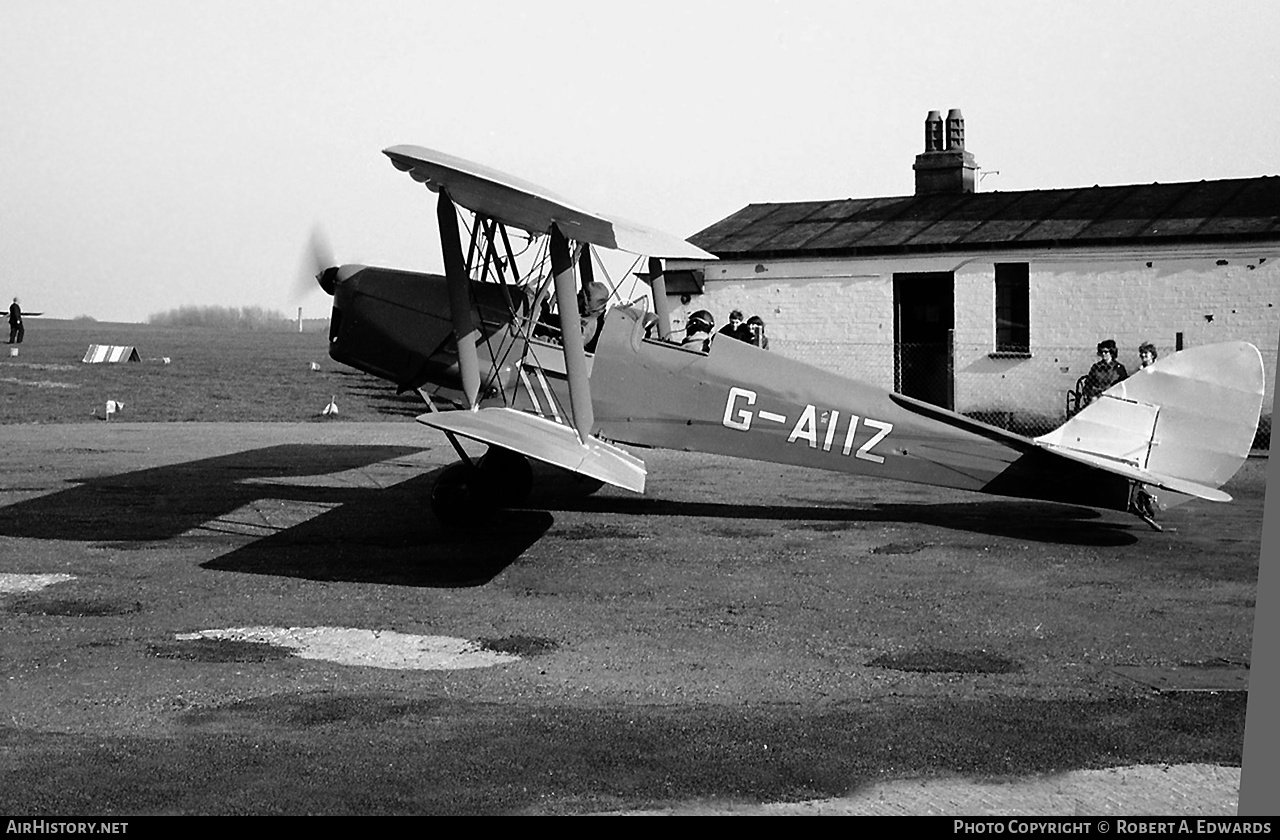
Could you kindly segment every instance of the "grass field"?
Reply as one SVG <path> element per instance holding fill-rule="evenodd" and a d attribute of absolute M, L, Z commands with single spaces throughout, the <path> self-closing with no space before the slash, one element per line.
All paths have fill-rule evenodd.
<path fill-rule="evenodd" d="M 238 331 L 29 318 L 23 345 L 6 345 L 0 360 L 0 423 L 81 423 L 103 415 L 106 400 L 116 400 L 125 406 L 115 419 L 142 422 L 202 421 L 341 422 L 415 417 L 426 409 L 417 395 L 397 395 L 392 385 L 332 361 L 328 356 L 326 332 Z M 81 362 L 90 344 L 134 345 L 142 360 L 136 363 L 86 364 Z M 340 411 L 335 419 L 321 415 L 332 396 Z"/>
<path fill-rule="evenodd" d="M 116 419 L 141 422 L 203 421 L 214 422 L 342 422 L 415 417 L 427 409 L 415 394 L 397 395 L 391 384 L 332 361 L 327 354 L 327 328 L 308 332 L 232 330 L 28 318 L 26 337 L 17 357 L 9 356 L 10 345 L 0 357 L 0 425 L 19 423 L 77 423 L 103 416 L 107 399 L 126 405 Z M 142 360 L 138 363 L 86 364 L 81 362 L 90 344 L 135 345 Z M 1263 415 L 1254 450 L 1269 450 L 1271 415 Z M 335 419 L 321 414 L 332 396 L 340 411 Z"/>

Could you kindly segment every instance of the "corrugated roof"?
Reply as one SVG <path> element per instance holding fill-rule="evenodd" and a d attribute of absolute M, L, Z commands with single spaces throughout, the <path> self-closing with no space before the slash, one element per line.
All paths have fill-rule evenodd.
<path fill-rule="evenodd" d="M 1063 246 L 1280 241 L 1280 176 L 1180 183 L 1005 192 L 930 195 L 750 205 L 689 238 L 690 242 L 720 257 L 853 256 L 884 254 Z"/>

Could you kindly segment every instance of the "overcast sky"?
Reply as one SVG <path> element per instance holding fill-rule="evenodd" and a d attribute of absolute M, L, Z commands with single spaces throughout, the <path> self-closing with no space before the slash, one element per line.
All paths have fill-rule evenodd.
<path fill-rule="evenodd" d="M 598 212 L 613 213 L 688 236 L 752 202 L 909 195 L 928 110 L 963 109 L 969 149 L 985 172 L 980 191 L 1217 179 L 1280 174 L 1280 75 L 1275 36 L 1280 29 L 1280 3 L 1269 0 L 1122 2 L 630 2 L 271 2 L 0 0 L 0 296 L 51 316 L 134 322 L 183 305 L 262 306 L 292 315 L 299 304 L 294 292 L 309 230 L 322 225 L 339 259 L 439 271 L 433 195 L 391 166 L 380 150 L 403 142 L 431 147 L 519 175 Z M 326 315 L 329 300 L 318 291 L 301 301 L 309 318 Z"/>

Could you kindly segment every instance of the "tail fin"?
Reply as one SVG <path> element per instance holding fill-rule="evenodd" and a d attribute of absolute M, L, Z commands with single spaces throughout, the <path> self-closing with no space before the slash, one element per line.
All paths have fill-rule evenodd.
<path fill-rule="evenodd" d="M 1046 448 L 1075 452 L 1092 462 L 1110 462 L 1160 478 L 1165 477 L 1217 489 L 1234 475 L 1250 451 L 1257 428 L 1265 386 L 1262 357 L 1257 348 L 1247 342 L 1227 342 L 1184 350 L 1141 370 L 1111 388 L 1059 428 L 1035 440 Z"/>

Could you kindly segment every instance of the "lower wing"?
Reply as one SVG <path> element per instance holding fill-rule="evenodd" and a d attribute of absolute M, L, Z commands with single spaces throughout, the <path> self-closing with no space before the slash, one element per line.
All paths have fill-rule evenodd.
<path fill-rule="evenodd" d="M 509 450 L 641 494 L 644 490 L 646 471 L 643 461 L 615 446 L 591 436 L 582 441 L 573 428 L 547 419 L 506 407 L 495 407 L 471 411 L 428 412 L 416 418 L 420 423 L 450 434 Z"/>

